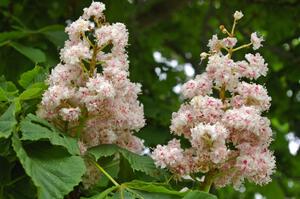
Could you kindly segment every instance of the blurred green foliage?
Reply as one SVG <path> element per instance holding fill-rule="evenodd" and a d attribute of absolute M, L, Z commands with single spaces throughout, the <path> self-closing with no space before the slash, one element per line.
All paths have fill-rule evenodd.
<path fill-rule="evenodd" d="M 188 79 L 181 67 L 172 67 L 166 62 L 157 63 L 153 56 L 153 52 L 159 52 L 168 60 L 176 60 L 181 65 L 188 63 L 192 64 L 197 74 L 204 70 L 204 64 L 199 65 L 199 53 L 207 50 L 206 44 L 211 35 L 216 33 L 220 34 L 218 27 L 221 23 L 229 27 L 232 22 L 232 13 L 236 10 L 242 10 L 245 16 L 238 25 L 238 37 L 245 44 L 253 31 L 259 31 L 265 38 L 264 48 L 260 50 L 269 64 L 269 72 L 267 77 L 258 81 L 265 83 L 272 98 L 272 108 L 267 114 L 271 119 L 274 132 L 274 141 L 271 146 L 275 153 L 277 161 L 277 171 L 273 178 L 273 182 L 264 187 L 247 184 L 245 192 L 237 192 L 229 187 L 211 191 L 220 198 L 254 198 L 255 194 L 259 193 L 268 199 L 300 198 L 300 152 L 293 156 L 289 151 L 286 135 L 291 131 L 300 138 L 300 0 L 247 0 L 243 1 L 235 0 L 225 1 L 217 0 L 213 1 L 197 0 L 105 0 L 108 21 L 113 22 L 119 21 L 126 24 L 130 33 L 130 44 L 128 48 L 130 63 L 131 80 L 143 84 L 143 94 L 139 97 L 144 105 L 147 125 L 138 135 L 146 140 L 146 145 L 152 147 L 159 143 L 164 143 L 170 139 L 169 126 L 172 112 L 177 111 L 181 101 L 180 97 L 171 89 L 176 85 L 184 82 Z M 34 67 L 38 63 L 43 69 L 35 69 L 48 71 L 59 62 L 59 51 L 67 37 L 64 31 L 64 27 L 68 21 L 76 20 L 81 14 L 84 7 L 90 4 L 91 0 L 0 0 L 0 74 L 17 85 L 20 74 Z M 1 87 L 0 94 L 1 100 L 3 88 L 6 92 L 4 97 L 11 98 L 16 90 L 11 83 L 5 83 L 2 76 L 0 82 Z M 166 75 L 166 79 L 160 81 L 155 69 Z M 1 168 L 6 166 L 6 159 L 0 156 Z M 23 187 L 22 192 L 14 193 L 26 195 L 29 188 Z M 1 156 L 5 153 L 5 149 L 0 149 Z M 13 186 L 18 187 L 18 183 Z"/>

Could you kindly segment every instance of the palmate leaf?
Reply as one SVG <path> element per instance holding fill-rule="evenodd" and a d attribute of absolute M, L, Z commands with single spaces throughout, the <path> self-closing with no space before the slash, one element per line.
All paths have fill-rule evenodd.
<path fill-rule="evenodd" d="M 15 103 L 12 103 L 8 108 L 2 115 L 0 118 L 0 138 L 8 138 L 10 136 L 14 129 L 17 123 L 15 116 L 16 112 L 16 107 Z"/>
<path fill-rule="evenodd" d="M 90 199 L 102 199 L 107 198 L 108 195 L 113 195 L 108 198 L 120 198 L 121 194 L 124 198 L 133 199 L 217 199 L 217 197 L 208 193 L 195 190 L 192 190 L 184 192 L 177 191 L 172 189 L 166 185 L 161 183 L 147 182 L 135 180 L 130 182 L 122 184 L 115 193 L 110 193 L 117 189 L 117 187 L 111 187 L 100 193 L 89 198 Z M 84 199 L 86 198 L 81 198 Z"/>
<path fill-rule="evenodd" d="M 37 188 L 38 192 L 38 199 L 61 199 L 72 190 L 74 186 L 78 185 L 81 180 L 81 178 L 85 171 L 85 167 L 84 160 L 79 156 L 70 155 L 68 152 L 61 147 L 53 146 L 48 143 L 44 143 L 36 142 L 29 145 L 30 146 L 23 147 L 21 140 L 18 137 L 16 133 L 12 136 L 12 144 L 17 156 L 19 159 L 27 175 L 30 176 L 34 184 Z"/>
<path fill-rule="evenodd" d="M 146 182 L 135 180 L 134 181 L 127 183 L 126 182 L 126 186 L 132 189 L 137 190 L 140 195 L 145 199 L 154 199 L 152 198 L 167 199 L 171 198 L 174 199 L 176 198 L 181 199 L 179 198 L 186 199 L 217 199 L 216 196 L 210 194 L 205 192 L 198 191 L 192 190 L 185 192 L 180 192 L 172 189 L 162 184 L 150 182 Z"/>
<path fill-rule="evenodd" d="M 56 145 L 62 146 L 66 148 L 70 154 L 72 154 L 76 155 L 80 153 L 78 145 L 76 139 L 67 136 L 54 127 L 45 120 L 42 119 L 32 114 L 28 114 L 26 118 L 21 121 L 20 126 L 20 127 L 22 134 L 21 140 L 28 140 L 35 141 L 43 139 L 49 140 L 51 144 Z"/>
<path fill-rule="evenodd" d="M 96 158 L 94 159 L 98 160 L 101 157 L 105 157 L 110 156 L 116 153 L 118 153 L 122 155 L 129 163 L 132 169 L 134 170 L 143 172 L 150 176 L 157 176 L 159 175 L 159 171 L 155 166 L 153 161 L 150 157 L 146 156 L 142 156 L 131 152 L 127 150 L 114 145 L 106 144 L 108 145 L 102 145 L 95 147 L 92 148 L 87 152 Z"/>

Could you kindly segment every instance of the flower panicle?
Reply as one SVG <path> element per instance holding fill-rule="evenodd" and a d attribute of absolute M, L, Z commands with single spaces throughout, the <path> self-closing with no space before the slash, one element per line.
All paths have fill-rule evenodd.
<path fill-rule="evenodd" d="M 173 113 L 170 127 L 171 133 L 189 140 L 191 147 L 184 149 L 180 146 L 179 140 L 174 139 L 164 146 L 159 145 L 153 150 L 152 157 L 159 168 L 167 168 L 179 178 L 189 175 L 194 176 L 201 171 L 205 176 L 203 187 L 211 186 L 207 183 L 212 183 L 217 187 L 222 187 L 231 184 L 237 189 L 242 186 L 245 179 L 251 182 L 261 185 L 271 182 L 270 176 L 274 173 L 275 165 L 275 159 L 273 153 L 268 148 L 272 140 L 272 130 L 270 126 L 270 120 L 261 114 L 265 111 L 269 111 L 271 99 L 265 87 L 251 82 L 262 76 L 266 76 L 268 69 L 268 65 L 259 53 L 247 53 L 244 60 L 234 61 L 231 55 L 236 51 L 251 46 L 256 50 L 262 47 L 261 43 L 264 39 L 255 32 L 251 34 L 250 43 L 239 47 L 235 47 L 238 41 L 234 34 L 237 22 L 245 15 L 240 11 L 236 11 L 233 16 L 234 20 L 231 32 L 221 24 L 220 31 L 228 36 L 220 40 L 217 35 L 213 35 L 208 44 L 209 52 L 203 52 L 200 56 L 201 60 L 208 59 L 206 71 L 182 85 L 181 95 L 189 101 L 184 103 L 177 112 Z M 212 96 L 215 92 L 219 93 L 219 98 Z"/>
<path fill-rule="evenodd" d="M 49 87 L 43 95 L 42 100 L 37 111 L 37 115 L 49 121 L 66 133 L 79 138 L 79 145 L 83 155 L 88 148 L 102 144 L 116 144 L 129 150 L 136 153 L 142 153 L 144 146 L 143 141 L 133 134 L 145 125 L 144 113 L 142 104 L 137 100 L 137 96 L 141 92 L 141 88 L 140 84 L 132 83 L 129 79 L 129 63 L 126 48 L 128 41 L 128 32 L 124 23 L 116 23 L 110 24 L 106 22 L 104 13 L 105 5 L 99 2 L 93 2 L 89 7 L 83 9 L 83 15 L 78 19 L 65 28 L 65 30 L 69 37 L 64 46 L 60 51 L 60 63 L 53 68 L 47 80 Z M 91 164 L 87 163 L 88 170 L 83 184 L 88 187 L 94 184 L 99 178 L 99 171 Z"/>

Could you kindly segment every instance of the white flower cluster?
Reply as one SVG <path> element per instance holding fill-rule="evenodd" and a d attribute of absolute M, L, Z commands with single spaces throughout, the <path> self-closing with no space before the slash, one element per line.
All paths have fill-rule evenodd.
<path fill-rule="evenodd" d="M 59 128 L 73 136 L 79 136 L 80 142 L 80 148 L 83 154 L 88 148 L 102 144 L 116 144 L 136 153 L 141 153 L 144 148 L 143 141 L 132 134 L 145 126 L 143 106 L 136 98 L 141 91 L 141 85 L 130 82 L 128 78 L 129 74 L 128 70 L 129 64 L 127 57 L 126 48 L 128 41 L 128 33 L 124 24 L 120 23 L 108 24 L 105 20 L 103 12 L 105 9 L 105 5 L 98 2 L 93 2 L 89 8 L 85 8 L 83 16 L 69 25 L 66 29 L 69 37 L 60 53 L 61 61 L 52 71 L 47 81 L 49 88 L 43 95 L 42 101 L 38 109 L 37 114 L 41 117 L 46 119 Z M 91 185 L 97 178 L 95 176 L 95 169 L 89 167 L 88 177 L 93 175 L 87 185 Z"/>
<path fill-rule="evenodd" d="M 179 140 L 174 139 L 165 146 L 160 145 L 151 153 L 157 167 L 167 168 L 179 177 L 200 172 L 205 173 L 205 184 L 207 179 L 212 179 L 217 187 L 222 187 L 228 184 L 233 184 L 235 188 L 239 188 L 245 179 L 261 185 L 269 182 L 275 167 L 275 159 L 272 152 L 267 149 L 272 139 L 272 132 L 269 119 L 260 115 L 269 109 L 271 99 L 263 86 L 245 82 L 246 78 L 253 80 L 261 76 L 266 76 L 268 69 L 263 57 L 258 53 L 245 55 L 245 61 L 234 61 L 231 56 L 236 50 L 252 46 L 254 51 L 261 47 L 262 38 L 258 37 L 256 32 L 251 34 L 251 42 L 236 48 L 237 40 L 234 36 L 234 29 L 236 24 L 243 16 L 242 12 L 236 11 L 234 15 L 234 23 L 231 33 L 223 26 L 219 26 L 223 33 L 228 35 L 223 39 L 219 39 L 216 34 L 208 41 L 209 52 L 200 53 L 201 60 L 208 58 L 206 71 L 183 85 L 182 90 L 183 97 L 191 99 L 188 103 L 183 103 L 177 113 L 173 113 L 170 129 L 174 135 L 182 135 L 189 140 L 191 147 L 186 149 L 181 148 Z M 212 94 L 219 93 L 219 98 Z"/>

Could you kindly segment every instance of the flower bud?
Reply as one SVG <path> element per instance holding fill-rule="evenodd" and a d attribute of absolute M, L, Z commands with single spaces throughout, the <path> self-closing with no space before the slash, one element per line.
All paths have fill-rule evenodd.
<path fill-rule="evenodd" d="M 203 52 L 200 54 L 201 60 L 204 60 L 209 54 L 205 52 Z"/>
<path fill-rule="evenodd" d="M 244 16 L 242 12 L 240 11 L 235 11 L 234 15 L 233 16 L 235 20 L 239 20 Z"/>

